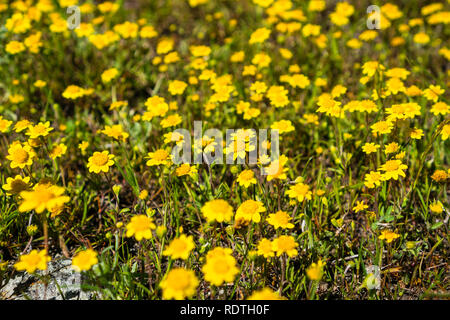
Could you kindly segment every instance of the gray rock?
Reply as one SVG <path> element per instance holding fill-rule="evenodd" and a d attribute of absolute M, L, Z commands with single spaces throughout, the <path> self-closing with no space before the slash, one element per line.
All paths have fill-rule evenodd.
<path fill-rule="evenodd" d="M 38 271 L 36 275 L 31 275 L 25 272 L 21 272 L 11 279 L 8 282 L 4 287 L 0 289 L 0 299 L 17 300 L 23 300 L 27 299 L 38 300 L 87 300 L 91 299 L 93 295 L 88 292 L 81 291 L 81 277 L 80 273 L 74 271 L 71 267 L 71 260 L 60 257 L 48 262 L 48 271 Z M 47 289 L 44 283 L 47 279 Z"/>

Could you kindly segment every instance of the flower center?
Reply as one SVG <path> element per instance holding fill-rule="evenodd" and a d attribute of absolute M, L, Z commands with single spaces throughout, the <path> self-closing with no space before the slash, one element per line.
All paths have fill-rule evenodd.
<path fill-rule="evenodd" d="M 15 162 L 21 163 L 25 163 L 29 158 L 29 155 L 27 151 L 23 149 L 18 149 L 15 151 L 14 158 Z"/>
<path fill-rule="evenodd" d="M 109 159 L 108 156 L 102 153 L 101 154 L 97 154 L 93 159 L 92 162 L 97 166 L 103 166 L 107 163 Z"/>

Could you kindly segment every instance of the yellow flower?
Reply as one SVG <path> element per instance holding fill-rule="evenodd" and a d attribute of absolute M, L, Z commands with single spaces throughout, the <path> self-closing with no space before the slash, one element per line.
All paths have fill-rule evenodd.
<path fill-rule="evenodd" d="M 10 177 L 7 178 L 6 183 L 7 184 L 2 185 L 2 188 L 6 191 L 8 195 L 12 194 L 17 195 L 15 194 L 20 194 L 20 192 L 28 190 L 30 187 L 29 183 L 30 179 L 30 177 L 26 177 L 22 178 L 20 175 L 16 175 L 14 178 Z"/>
<path fill-rule="evenodd" d="M 34 209 L 38 213 L 42 213 L 46 209 L 51 212 L 57 207 L 62 207 L 66 203 L 70 201 L 69 197 L 64 195 L 65 191 L 63 187 L 56 186 L 49 183 L 39 183 L 34 186 L 33 191 L 23 191 L 19 194 L 23 199 L 23 200 L 19 207 L 19 211 L 24 212 L 29 211 Z"/>
<path fill-rule="evenodd" d="M 229 283 L 234 281 L 235 277 L 239 272 L 239 270 L 236 265 L 236 261 L 232 255 L 232 250 L 228 248 L 217 247 L 209 251 L 206 257 L 206 263 L 202 266 L 202 271 L 204 274 L 204 279 L 212 284 L 216 286 L 221 286 L 224 282 Z"/>
<path fill-rule="evenodd" d="M 182 121 L 182 119 L 180 115 L 176 114 L 172 115 L 171 115 L 162 120 L 161 121 L 160 123 L 163 128 L 166 128 L 175 126 L 181 123 Z"/>
<path fill-rule="evenodd" d="M 17 133 L 21 132 L 26 129 L 32 124 L 29 120 L 24 119 L 24 120 L 17 121 L 14 127 L 14 129 Z"/>
<path fill-rule="evenodd" d="M 402 164 L 401 160 L 389 160 L 379 168 L 381 170 L 386 172 L 382 175 L 382 180 L 388 180 L 393 179 L 397 181 L 399 176 L 405 177 L 406 176 L 404 170 L 408 169 L 407 165 Z"/>
<path fill-rule="evenodd" d="M 173 95 L 182 95 L 187 86 L 187 83 L 178 80 L 174 80 L 169 82 L 169 89 L 168 87 L 169 92 Z"/>
<path fill-rule="evenodd" d="M 297 201 L 302 202 L 306 199 L 307 200 L 311 200 L 312 194 L 312 193 L 309 186 L 301 182 L 300 182 L 290 187 L 290 189 L 285 193 L 291 198 L 297 199 Z"/>
<path fill-rule="evenodd" d="M 437 116 L 437 115 L 441 114 L 445 116 L 446 114 L 450 113 L 450 106 L 448 105 L 444 102 L 436 102 L 432 107 L 430 111 L 435 115 Z"/>
<path fill-rule="evenodd" d="M 250 297 L 247 298 L 247 300 L 282 300 L 282 296 L 281 298 L 278 293 L 275 292 L 271 289 L 266 287 L 260 290 L 253 292 Z M 317 1 L 313 1 L 311 2 L 315 2 Z"/>
<path fill-rule="evenodd" d="M 47 250 L 38 251 L 33 249 L 29 254 L 20 256 L 20 260 L 13 266 L 19 271 L 25 270 L 29 273 L 33 273 L 37 270 L 47 270 L 47 264 L 51 259 L 47 254 Z"/>
<path fill-rule="evenodd" d="M 170 155 L 166 150 L 162 149 L 159 149 L 154 152 L 149 152 L 147 156 L 150 160 L 149 159 L 146 163 L 147 166 L 166 165 L 170 165 L 171 164 Z"/>
<path fill-rule="evenodd" d="M 298 252 L 296 248 L 299 244 L 295 242 L 295 239 L 291 236 L 290 236 L 283 235 L 278 238 L 277 238 L 272 241 L 273 249 L 275 251 L 277 256 L 279 256 L 285 253 L 290 257 L 295 257 L 298 253 Z"/>
<path fill-rule="evenodd" d="M 78 143 L 78 148 L 81 150 L 83 155 L 84 155 L 86 150 L 89 145 L 89 142 L 85 141 L 82 141 L 79 145 Z"/>
<path fill-rule="evenodd" d="M 253 32 L 250 37 L 249 44 L 259 43 L 263 43 L 265 40 L 269 38 L 271 31 L 272 30 L 262 27 L 264 28 L 260 28 Z"/>
<path fill-rule="evenodd" d="M 380 146 L 380 145 L 373 143 L 365 143 L 362 147 L 363 152 L 365 152 L 367 154 L 373 153 L 377 151 L 377 150 Z"/>
<path fill-rule="evenodd" d="M 424 97 L 436 103 L 439 97 L 439 96 L 445 92 L 446 91 L 439 86 L 431 85 L 430 84 L 429 88 L 425 89 L 423 92 Z"/>
<path fill-rule="evenodd" d="M 8 130 L 12 123 L 13 122 L 2 118 L 2 116 L 0 116 L 0 133 L 4 133 Z"/>
<path fill-rule="evenodd" d="M 264 256 L 264 258 L 266 258 L 273 257 L 275 254 L 273 248 L 273 246 L 272 241 L 269 240 L 265 238 L 262 238 L 259 242 L 257 246 L 257 254 L 260 255 Z"/>
<path fill-rule="evenodd" d="M 366 205 L 365 206 L 364 201 L 357 201 L 357 204 L 354 208 L 353 206 L 353 210 L 356 214 L 357 213 L 364 210 L 368 208 L 368 205 Z"/>
<path fill-rule="evenodd" d="M 275 122 L 271 125 L 271 129 L 280 131 L 279 132 L 279 134 L 281 134 L 289 132 L 296 130 L 295 129 L 290 120 L 281 120 Z"/>
<path fill-rule="evenodd" d="M 118 76 L 119 72 L 116 68 L 111 68 L 109 69 L 108 69 L 101 74 L 102 82 L 106 84 L 110 82 Z"/>
<path fill-rule="evenodd" d="M 316 263 L 312 263 L 308 269 L 306 271 L 308 278 L 313 281 L 318 281 L 322 278 L 323 274 L 323 268 L 325 264 L 320 260 Z"/>
<path fill-rule="evenodd" d="M 126 234 L 127 237 L 131 237 L 134 236 L 137 241 L 141 241 L 143 239 L 152 239 L 152 230 L 156 228 L 156 226 L 153 222 L 153 219 L 145 215 L 137 215 L 132 217 L 130 222 L 126 226 L 127 231 Z"/>
<path fill-rule="evenodd" d="M 422 44 L 426 44 L 430 41 L 430 37 L 425 33 L 421 32 L 414 35 L 413 40 L 415 43 Z"/>
<path fill-rule="evenodd" d="M 267 175 L 267 180 L 270 181 L 274 179 L 277 179 L 282 180 L 287 179 L 286 171 L 289 169 L 285 167 L 286 164 L 289 158 L 284 155 L 281 155 L 278 160 L 275 160 L 271 162 L 269 166 L 265 167 L 264 168 L 264 174 Z"/>
<path fill-rule="evenodd" d="M 444 208 L 443 204 L 439 201 L 434 201 L 429 207 L 432 212 L 435 213 L 441 213 L 443 212 Z"/>
<path fill-rule="evenodd" d="M 57 145 L 51 150 L 50 155 L 50 156 L 53 160 L 56 159 L 58 157 L 60 157 L 65 154 L 67 150 L 67 146 L 64 144 L 62 143 Z"/>
<path fill-rule="evenodd" d="M 422 129 L 414 128 L 410 133 L 410 137 L 413 139 L 421 139 L 424 134 Z"/>
<path fill-rule="evenodd" d="M 289 216 L 287 212 L 283 211 L 280 210 L 273 214 L 269 214 L 269 218 L 266 221 L 276 229 L 281 228 L 285 228 L 290 229 L 294 228 L 294 224 L 290 223 L 290 221 L 293 218 Z"/>
<path fill-rule="evenodd" d="M 431 177 L 435 182 L 440 182 L 446 180 L 450 175 L 449 173 L 449 175 L 443 170 L 436 170 Z"/>
<path fill-rule="evenodd" d="M 381 234 L 378 238 L 381 240 L 386 240 L 387 243 L 390 243 L 397 238 L 401 237 L 400 236 L 400 235 L 393 232 L 389 230 L 383 230 Z"/>
<path fill-rule="evenodd" d="M 222 199 L 215 199 L 205 203 L 201 209 L 201 212 L 208 222 L 214 222 L 212 221 L 223 222 L 230 222 L 233 216 L 233 209 L 228 203 L 228 202 Z"/>
<path fill-rule="evenodd" d="M 181 176 L 188 175 L 191 177 L 195 177 L 195 176 L 197 173 L 197 168 L 193 167 L 195 166 L 190 166 L 190 164 L 186 163 L 178 167 L 175 171 L 177 176 Z"/>
<path fill-rule="evenodd" d="M 450 136 L 450 124 L 446 125 L 445 124 L 441 132 L 442 139 L 443 141 L 447 140 Z"/>
<path fill-rule="evenodd" d="M 246 188 L 247 188 L 252 184 L 256 184 L 257 182 L 253 171 L 249 169 L 242 171 L 239 175 L 237 179 L 238 184 L 245 187 Z"/>
<path fill-rule="evenodd" d="M 398 151 L 400 146 L 395 142 L 394 142 L 387 144 L 385 148 L 385 153 L 386 155 L 392 153 L 394 153 Z"/>
<path fill-rule="evenodd" d="M 139 199 L 141 200 L 145 200 L 148 196 L 148 191 L 146 190 L 142 190 L 139 195 Z"/>
<path fill-rule="evenodd" d="M 100 132 L 114 139 L 124 141 L 129 137 L 129 134 L 124 131 L 122 125 L 120 124 L 116 124 L 118 125 L 106 126 L 105 125 L 105 129 L 101 130 Z"/>
<path fill-rule="evenodd" d="M 42 136 L 43 137 L 47 136 L 53 129 L 54 128 L 50 127 L 50 122 L 48 121 L 44 123 L 41 122 L 33 126 L 34 125 L 29 125 L 28 128 L 28 132 L 27 130 L 26 135 L 28 135 L 30 139 L 35 139 Z"/>
<path fill-rule="evenodd" d="M 5 51 L 13 55 L 21 52 L 25 50 L 25 46 L 22 42 L 18 41 L 12 41 L 6 44 L 6 46 Z"/>
<path fill-rule="evenodd" d="M 196 292 L 196 288 L 198 287 L 199 281 L 195 275 L 194 271 L 181 268 L 174 268 L 169 272 L 165 278 L 161 281 L 160 286 L 163 290 L 163 299 L 171 299 L 182 300 L 194 296 Z"/>
<path fill-rule="evenodd" d="M 163 255 L 167 255 L 171 257 L 173 259 L 180 259 L 187 260 L 191 251 L 195 248 L 195 245 L 192 236 L 187 236 L 183 233 L 180 237 L 173 239 L 166 249 L 166 250 L 163 251 Z"/>
<path fill-rule="evenodd" d="M 370 173 L 366 174 L 365 177 L 364 185 L 368 188 L 374 188 L 375 186 L 379 186 L 382 180 L 382 175 L 380 172 L 376 171 L 370 171 Z"/>
<path fill-rule="evenodd" d="M 78 253 L 72 260 L 72 267 L 74 270 L 78 272 L 90 270 L 92 266 L 96 265 L 98 262 L 97 254 L 95 251 L 91 249 L 87 249 Z"/>
<path fill-rule="evenodd" d="M 380 121 L 375 123 L 371 126 L 372 132 L 374 136 L 378 134 L 387 134 L 391 132 L 393 128 L 393 123 L 390 121 Z"/>
<path fill-rule="evenodd" d="M 260 222 L 261 218 L 260 214 L 261 212 L 265 212 L 266 210 L 263 205 L 260 201 L 250 200 L 246 200 L 241 204 L 237 210 L 236 214 L 235 219 L 238 223 L 241 220 L 248 222 L 252 221 L 256 223 Z"/>
<path fill-rule="evenodd" d="M 8 155 L 6 158 L 11 161 L 10 166 L 12 168 L 18 168 L 22 169 L 26 166 L 31 166 L 33 163 L 33 159 L 36 155 L 32 148 L 28 145 L 22 145 L 19 141 L 10 145 L 8 149 Z"/>
<path fill-rule="evenodd" d="M 88 159 L 88 163 L 87 166 L 90 172 L 98 173 L 103 172 L 108 172 L 110 167 L 115 164 L 114 163 L 114 155 L 108 153 L 110 152 L 107 151 L 104 151 L 100 152 L 94 152 L 94 154 Z"/>

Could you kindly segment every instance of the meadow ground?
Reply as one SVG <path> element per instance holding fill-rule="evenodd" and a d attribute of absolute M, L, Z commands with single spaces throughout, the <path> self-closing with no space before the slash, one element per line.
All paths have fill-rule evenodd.
<path fill-rule="evenodd" d="M 0 0 L 0 289 L 23 271 L 49 282 L 48 262 L 61 256 L 71 260 L 74 271 L 82 273 L 83 287 L 96 299 L 419 299 L 448 298 L 450 140 L 449 69 L 450 1 L 386 1 L 192 0 L 140 0 L 111 2 L 72 0 Z M 176 146 L 192 153 L 182 165 L 171 155 Z M 220 163 L 227 155 L 234 163 Z M 237 130 L 226 139 L 227 129 Z M 258 135 L 268 129 L 267 138 Z M 193 121 L 201 121 L 200 131 Z"/>

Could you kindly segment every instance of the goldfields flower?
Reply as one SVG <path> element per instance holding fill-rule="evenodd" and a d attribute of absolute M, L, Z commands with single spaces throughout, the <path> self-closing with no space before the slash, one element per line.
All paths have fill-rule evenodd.
<path fill-rule="evenodd" d="M 33 164 L 33 160 L 36 155 L 31 146 L 27 145 L 23 145 L 19 142 L 13 143 L 9 146 L 8 151 L 8 155 L 6 158 L 11 161 L 10 166 L 13 169 L 17 167 L 22 169 L 26 166 L 30 166 Z"/>
<path fill-rule="evenodd" d="M 0 133 L 3 133 L 7 132 L 12 123 L 12 121 L 4 119 L 2 118 L 4 117 L 0 116 Z"/>
<path fill-rule="evenodd" d="M 112 68 L 105 70 L 101 75 L 102 82 L 106 84 L 110 82 L 114 79 L 119 75 L 119 71 L 115 68 Z"/>
<path fill-rule="evenodd" d="M 257 223 L 261 221 L 261 217 L 260 213 L 266 211 L 263 204 L 259 201 L 251 200 L 246 200 L 237 208 L 235 219 L 236 221 L 243 220 L 247 222 L 253 221 L 253 222 Z"/>
<path fill-rule="evenodd" d="M 301 182 L 299 182 L 294 185 L 290 187 L 290 189 L 286 192 L 289 197 L 295 199 L 297 199 L 297 201 L 302 202 L 305 200 L 311 200 L 312 196 L 312 193 L 309 186 Z"/>
<path fill-rule="evenodd" d="M 110 167 L 115 164 L 114 163 L 114 155 L 108 153 L 110 152 L 107 151 L 104 151 L 100 152 L 94 152 L 94 154 L 88 159 L 88 163 L 87 166 L 90 172 L 98 173 L 103 172 L 108 172 Z"/>
<path fill-rule="evenodd" d="M 196 288 L 198 287 L 199 281 L 195 274 L 193 270 L 187 270 L 183 268 L 173 268 L 161 282 L 160 285 L 163 291 L 162 295 L 163 299 L 171 299 L 182 300 L 194 296 L 196 292 Z"/>
<path fill-rule="evenodd" d="M 364 210 L 368 208 L 368 205 L 366 205 L 365 206 L 364 201 L 357 201 L 357 205 L 352 208 L 352 210 L 356 213 L 357 213 Z"/>
<path fill-rule="evenodd" d="M 163 252 L 163 255 L 167 255 L 171 257 L 173 259 L 180 259 L 187 260 L 191 251 L 195 248 L 195 244 L 192 236 L 186 236 L 184 233 L 177 238 L 173 239 L 168 246 Z"/>
<path fill-rule="evenodd" d="M 78 253 L 72 260 L 72 267 L 74 270 L 78 272 L 90 270 L 92 266 L 96 265 L 98 262 L 97 254 L 95 251 L 91 249 L 87 249 Z"/>
<path fill-rule="evenodd" d="M 289 216 L 287 212 L 283 211 L 280 210 L 273 214 L 269 214 L 269 217 L 267 218 L 267 222 L 275 228 L 273 229 L 284 228 L 290 229 L 294 228 L 294 224 L 290 223 L 291 219 L 293 218 Z"/>
<path fill-rule="evenodd" d="M 164 128 L 172 127 L 176 126 L 182 122 L 182 119 L 180 115 L 176 114 L 172 115 L 167 116 L 165 119 L 164 119 L 160 121 L 161 126 Z"/>
<path fill-rule="evenodd" d="M 377 151 L 377 150 L 380 146 L 380 145 L 373 143 L 365 143 L 362 147 L 363 152 L 367 154 L 373 153 Z"/>
<path fill-rule="evenodd" d="M 28 120 L 24 119 L 24 120 L 17 121 L 14 127 L 14 130 L 18 133 L 19 133 L 28 128 L 28 126 L 32 125 L 32 123 Z"/>
<path fill-rule="evenodd" d="M 30 181 L 30 177 L 26 177 L 22 178 L 20 175 L 16 175 L 14 178 L 10 177 L 7 178 L 6 183 L 7 184 L 2 185 L 2 187 L 6 192 L 9 195 L 13 194 L 15 195 L 19 194 L 23 191 L 27 191 L 30 187 L 29 183 Z"/>
<path fill-rule="evenodd" d="M 256 291 L 253 292 L 250 297 L 247 298 L 247 300 L 282 300 L 283 298 L 279 296 L 279 294 L 271 289 L 266 287 L 260 290 Z M 314 2 L 316 1 L 311 1 Z"/>
<path fill-rule="evenodd" d="M 163 149 L 159 149 L 154 152 L 149 152 L 147 156 L 150 160 L 149 159 L 146 163 L 147 166 L 165 165 L 169 165 L 171 164 L 170 153 Z"/>
<path fill-rule="evenodd" d="M 25 50 L 26 49 L 24 44 L 22 42 L 13 40 L 15 41 L 8 42 L 6 45 L 5 50 L 5 51 L 13 55 L 21 52 Z"/>
<path fill-rule="evenodd" d="M 203 215 L 209 223 L 215 221 L 219 222 L 230 222 L 233 216 L 233 208 L 229 205 L 227 201 L 222 199 L 215 199 L 205 203 L 201 209 Z"/>
<path fill-rule="evenodd" d="M 223 284 L 224 282 L 227 283 L 233 282 L 236 276 L 240 272 L 236 265 L 236 261 L 232 255 L 232 249 L 226 248 L 216 247 L 208 252 L 206 259 L 206 263 L 202 266 L 202 271 L 204 274 L 204 279 L 214 285 L 219 286 Z"/>
<path fill-rule="evenodd" d="M 279 132 L 279 134 L 287 133 L 295 130 L 295 129 L 290 120 L 281 120 L 275 122 L 271 125 L 271 129 L 280 131 Z"/>
<path fill-rule="evenodd" d="M 111 137 L 116 140 L 123 141 L 125 142 L 126 140 L 129 136 L 129 134 L 123 130 L 123 128 L 121 124 L 117 124 L 117 125 L 108 126 L 106 125 L 104 129 L 100 131 L 102 133 L 108 136 L 109 137 Z"/>
<path fill-rule="evenodd" d="M 191 177 L 195 177 L 195 176 L 197 173 L 197 168 L 187 163 L 180 165 L 175 171 L 177 176 L 181 176 L 188 175 Z"/>
<path fill-rule="evenodd" d="M 441 182 L 447 179 L 450 175 L 449 175 L 443 170 L 436 170 L 431 177 L 435 182 Z"/>
<path fill-rule="evenodd" d="M 320 281 L 323 275 L 323 268 L 325 264 L 320 260 L 316 263 L 312 263 L 308 269 L 306 271 L 308 278 L 313 281 Z"/>
<path fill-rule="evenodd" d="M 57 145 L 51 150 L 49 155 L 53 160 L 59 157 L 60 157 L 65 154 L 67 150 L 67 146 L 64 144 L 62 143 Z"/>
<path fill-rule="evenodd" d="M 141 241 L 143 239 L 152 239 L 152 230 L 156 228 L 156 226 L 153 222 L 153 219 L 145 215 L 141 215 L 137 215 L 132 217 L 130 222 L 126 226 L 127 231 L 126 234 L 127 237 L 131 237 L 134 236 L 137 241 Z"/>
<path fill-rule="evenodd" d="M 16 270 L 21 271 L 25 270 L 29 273 L 33 273 L 37 270 L 47 270 L 47 264 L 51 259 L 47 254 L 47 250 L 36 251 L 38 250 L 33 250 L 28 254 L 20 256 L 20 260 L 14 266 Z"/>
<path fill-rule="evenodd" d="M 249 169 L 246 169 L 240 173 L 237 179 L 237 181 L 239 184 L 239 185 L 244 187 L 247 188 L 252 184 L 256 184 L 257 182 L 253 171 Z"/>
<path fill-rule="evenodd" d="M 259 242 L 257 246 L 257 254 L 260 255 L 264 256 L 264 258 L 269 258 L 274 256 L 275 255 L 272 242 L 268 239 L 264 238 L 262 238 Z"/>
<path fill-rule="evenodd" d="M 408 169 L 408 165 L 402 164 L 401 160 L 389 160 L 379 168 L 379 169 L 385 172 L 381 175 L 383 180 L 388 180 L 392 179 L 397 180 L 399 176 L 405 177 L 406 176 L 404 170 Z"/>
<path fill-rule="evenodd" d="M 447 140 L 450 136 L 450 124 L 446 125 L 445 124 L 441 132 L 442 139 L 443 141 Z"/>
<path fill-rule="evenodd" d="M 252 33 L 250 37 L 249 44 L 260 43 L 262 43 L 269 38 L 271 31 L 272 30 L 263 27 L 256 30 Z"/>
<path fill-rule="evenodd" d="M 172 95 L 179 95 L 183 94 L 184 90 L 186 89 L 187 85 L 188 84 L 183 81 L 175 80 L 169 82 L 169 86 L 168 90 L 171 94 Z"/>
<path fill-rule="evenodd" d="M 282 235 L 272 241 L 273 250 L 275 251 L 277 256 L 279 256 L 285 253 L 290 257 L 295 257 L 298 253 L 298 252 L 296 248 L 299 244 L 295 241 L 294 237 L 290 236 Z"/>
<path fill-rule="evenodd" d="M 399 236 L 401 235 L 397 234 L 396 233 L 389 230 L 383 230 L 381 234 L 378 238 L 381 240 L 386 240 L 387 243 L 390 243 L 397 238 L 401 237 Z"/>
<path fill-rule="evenodd" d="M 381 173 L 377 171 L 370 171 L 370 173 L 366 174 L 364 180 L 365 178 L 364 184 L 366 187 L 370 189 L 380 185 L 383 177 Z"/>
<path fill-rule="evenodd" d="M 32 125 L 28 126 L 28 130 L 25 134 L 29 136 L 30 139 L 35 139 L 39 137 L 44 137 L 48 135 L 53 129 L 54 128 L 50 127 L 50 122 L 48 121 L 44 123 L 41 122 L 35 125 Z"/>
<path fill-rule="evenodd" d="M 391 132 L 393 128 L 393 123 L 390 121 L 379 121 L 372 125 L 371 127 L 373 135 L 375 136 L 378 134 L 387 134 Z"/>
<path fill-rule="evenodd" d="M 442 213 L 444 209 L 444 208 L 443 204 L 439 201 L 434 201 L 429 207 L 432 212 L 435 213 Z"/>
<path fill-rule="evenodd" d="M 24 212 L 32 210 L 36 210 L 36 213 L 41 213 L 45 210 L 52 211 L 56 207 L 62 207 L 66 203 L 70 201 L 69 197 L 64 195 L 65 189 L 62 187 L 57 186 L 50 183 L 39 183 L 34 186 L 33 190 L 29 191 L 23 191 L 19 194 L 23 199 L 23 200 L 19 207 L 19 211 Z"/>
<path fill-rule="evenodd" d="M 288 158 L 284 155 L 280 155 L 280 157 L 276 160 L 272 161 L 269 166 L 264 167 L 263 170 L 264 174 L 267 175 L 267 181 L 270 181 L 274 179 L 284 180 L 288 178 L 287 177 L 286 172 L 289 170 L 285 166 L 288 160 Z"/>
<path fill-rule="evenodd" d="M 410 133 L 410 137 L 413 139 L 421 139 L 424 134 L 422 129 L 420 129 L 414 128 Z"/>
<path fill-rule="evenodd" d="M 430 111 L 436 116 L 440 114 L 445 116 L 446 114 L 450 113 L 450 106 L 448 105 L 444 102 L 438 102 L 434 104 L 433 105 Z"/>

